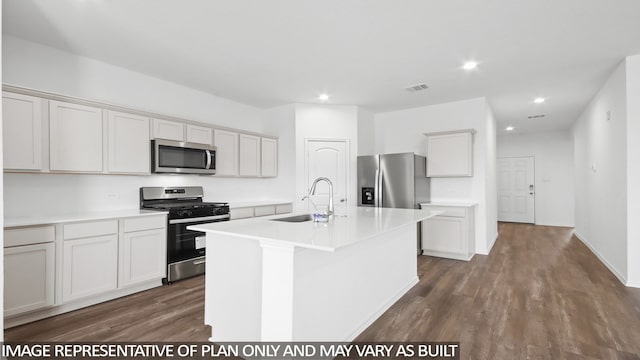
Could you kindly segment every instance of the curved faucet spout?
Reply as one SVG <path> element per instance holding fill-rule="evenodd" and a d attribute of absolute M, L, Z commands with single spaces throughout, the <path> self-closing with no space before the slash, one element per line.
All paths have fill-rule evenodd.
<path fill-rule="evenodd" d="M 318 182 L 323 181 L 327 182 L 327 183 L 329 187 L 329 201 L 328 208 L 326 212 L 326 215 L 332 215 L 334 212 L 333 186 L 333 185 L 330 179 L 325 177 L 319 177 L 314 180 L 308 193 L 302 200 L 309 197 L 310 195 L 314 195 L 316 191 L 316 187 Z"/>

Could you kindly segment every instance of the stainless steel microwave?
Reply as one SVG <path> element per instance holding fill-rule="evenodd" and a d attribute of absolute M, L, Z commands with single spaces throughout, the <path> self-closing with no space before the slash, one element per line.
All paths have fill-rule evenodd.
<path fill-rule="evenodd" d="M 159 173 L 203 174 L 215 174 L 216 162 L 216 147 L 214 146 L 184 142 L 180 142 L 167 140 L 160 140 L 156 139 L 151 141 L 151 151 L 152 173 Z"/>

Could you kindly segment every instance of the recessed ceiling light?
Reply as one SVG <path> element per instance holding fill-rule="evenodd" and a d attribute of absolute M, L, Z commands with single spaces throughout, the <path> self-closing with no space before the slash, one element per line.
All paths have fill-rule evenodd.
<path fill-rule="evenodd" d="M 318 99 L 321 101 L 327 101 L 329 99 L 329 95 L 325 93 L 323 93 L 318 95 Z"/>
<path fill-rule="evenodd" d="M 505 131 L 513 131 L 515 128 L 512 126 L 507 126 L 505 129 Z"/>
<path fill-rule="evenodd" d="M 478 64 L 476 61 L 468 61 L 464 63 L 462 67 L 465 70 L 472 70 L 476 68 Z"/>
<path fill-rule="evenodd" d="M 545 98 L 539 97 L 534 99 L 534 103 L 539 104 L 545 102 Z"/>

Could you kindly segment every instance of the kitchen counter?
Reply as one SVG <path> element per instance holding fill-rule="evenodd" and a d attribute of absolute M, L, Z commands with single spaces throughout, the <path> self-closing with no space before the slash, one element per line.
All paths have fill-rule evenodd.
<path fill-rule="evenodd" d="M 418 282 L 416 246 L 418 222 L 439 215 L 440 211 L 424 210 L 351 207 L 346 217 L 334 216 L 329 223 L 316 223 L 309 221 L 299 223 L 281 222 L 271 220 L 296 215 L 290 214 L 191 226 L 188 229 L 206 232 L 205 323 L 211 326 L 211 342 L 244 341 L 351 341 Z"/>
<path fill-rule="evenodd" d="M 297 223 L 278 221 L 272 219 L 285 218 L 302 214 L 297 213 L 214 223 L 191 226 L 189 229 L 215 234 L 221 234 L 268 242 L 280 245 L 286 245 L 332 252 L 343 247 L 367 240 L 390 231 L 407 224 L 414 224 L 418 222 L 440 214 L 441 211 L 361 207 L 350 207 L 346 216 L 333 216 L 328 223 L 308 221 Z"/>
<path fill-rule="evenodd" d="M 118 210 L 103 212 L 87 212 L 67 214 L 51 214 L 45 215 L 35 214 L 31 216 L 19 217 L 4 217 L 4 228 L 27 226 L 54 224 L 87 221 L 107 219 L 145 216 L 149 216 L 166 214 L 166 212 L 160 211 L 154 211 L 135 209 L 130 209 L 126 210 Z"/>

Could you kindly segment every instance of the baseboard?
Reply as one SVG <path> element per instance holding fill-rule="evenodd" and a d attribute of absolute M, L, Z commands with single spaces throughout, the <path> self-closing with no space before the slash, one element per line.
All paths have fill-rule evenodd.
<path fill-rule="evenodd" d="M 626 285 L 627 287 L 640 288 L 640 282 L 627 281 Z"/>
<path fill-rule="evenodd" d="M 570 224 L 554 223 L 535 223 L 535 225 L 547 226 L 558 227 L 563 227 L 574 228 L 575 226 L 574 224 Z"/>
<path fill-rule="evenodd" d="M 413 287 L 420 281 L 416 275 L 407 285 L 402 288 L 386 302 L 381 307 L 380 309 L 373 314 L 352 332 L 344 341 L 347 342 L 351 342 L 372 324 L 396 302 L 403 296 Z"/>
<path fill-rule="evenodd" d="M 627 286 L 631 286 L 633 285 L 629 285 L 624 275 L 620 274 L 617 269 L 606 260 L 588 241 L 585 237 L 581 235 L 576 231 L 574 229 L 573 234 L 596 256 L 605 266 L 623 285 Z M 633 286 L 634 287 L 640 287 L 640 286 Z"/>

